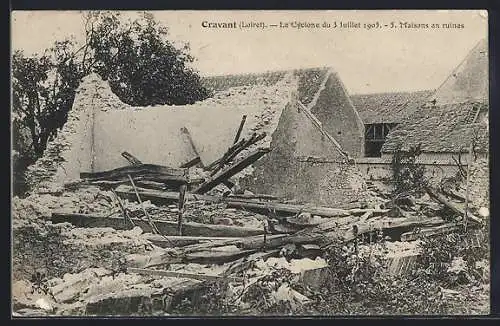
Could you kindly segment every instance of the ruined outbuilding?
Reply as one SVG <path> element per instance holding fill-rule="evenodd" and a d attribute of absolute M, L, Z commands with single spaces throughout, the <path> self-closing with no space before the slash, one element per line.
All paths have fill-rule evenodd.
<path fill-rule="evenodd" d="M 364 187 L 363 181 L 351 158 L 361 156 L 363 151 L 363 124 L 336 72 L 328 68 L 278 72 L 252 76 L 204 79 L 205 84 L 215 91 L 214 96 L 204 101 L 184 106 L 132 107 L 120 101 L 112 92 L 108 84 L 96 75 L 87 76 L 80 86 L 66 125 L 55 140 L 48 145 L 45 155 L 28 172 L 30 183 L 38 187 L 52 187 L 79 179 L 80 173 L 106 171 L 129 164 L 120 154 L 125 151 L 132 153 L 143 162 L 177 168 L 199 156 L 202 166 L 213 164 L 232 145 L 242 117 L 247 116 L 239 139 L 248 139 L 254 133 L 266 133 L 265 137 L 251 148 L 270 148 L 270 153 L 234 178 L 243 188 L 253 192 L 272 195 L 301 203 L 311 203 L 325 205 L 341 205 L 355 200 Z"/>
<path fill-rule="evenodd" d="M 488 67 L 488 46 L 486 40 L 481 40 L 469 53 L 437 90 L 416 92 L 403 96 L 392 95 L 392 105 L 387 96 L 373 95 L 354 96 L 353 101 L 365 124 L 365 135 L 374 129 L 374 126 L 379 126 L 376 153 L 373 157 L 358 159 L 358 165 L 367 178 L 374 179 L 386 178 L 390 176 L 390 165 L 394 151 L 400 148 L 404 150 L 413 147 L 420 146 L 422 153 L 419 157 L 419 162 L 427 167 L 428 177 L 434 180 L 440 180 L 456 175 L 460 164 L 465 170 L 470 156 L 473 183 L 481 184 L 482 193 L 481 200 L 475 196 L 476 203 L 487 204 L 488 200 L 487 190 L 489 182 L 488 162 L 489 152 L 488 112 L 489 108 Z"/>

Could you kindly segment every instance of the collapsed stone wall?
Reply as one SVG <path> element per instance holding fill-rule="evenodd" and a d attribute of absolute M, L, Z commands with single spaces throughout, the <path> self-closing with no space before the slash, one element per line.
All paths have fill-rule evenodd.
<path fill-rule="evenodd" d="M 343 150 L 347 152 L 352 157 L 358 157 L 362 155 L 364 148 L 364 127 L 360 117 L 353 105 L 338 75 L 334 72 L 330 72 L 326 80 L 324 85 L 309 106 L 310 110 L 322 123 L 326 131 L 339 142 Z"/>
<path fill-rule="evenodd" d="M 286 106 L 281 115 L 278 126 L 272 137 L 271 152 L 258 161 L 253 166 L 252 173 L 241 178 L 239 182 L 242 187 L 257 193 L 270 194 L 296 202 L 338 206 L 354 200 L 366 188 L 359 172 L 353 164 L 347 163 L 336 146 L 321 133 L 305 113 L 301 111 L 295 96 L 292 101 Z"/>
<path fill-rule="evenodd" d="M 49 141 L 42 157 L 29 167 L 26 173 L 26 177 L 28 185 L 31 191 L 47 189 L 51 189 L 55 186 L 58 187 L 65 181 L 79 178 L 79 173 L 83 170 L 90 171 L 93 159 L 92 154 L 93 139 L 94 107 L 92 103 L 96 101 L 102 102 L 101 97 L 106 96 L 100 84 L 95 82 L 100 78 L 95 74 L 91 74 L 83 79 L 80 86 L 77 90 L 72 108 L 69 112 L 67 121 L 61 130 L 57 131 L 57 136 L 53 139 Z"/>
<path fill-rule="evenodd" d="M 193 159 L 198 153 L 203 163 L 207 165 L 220 158 L 232 144 L 243 115 L 248 115 L 240 138 L 248 138 L 254 132 L 267 132 L 268 136 L 273 133 L 282 110 L 289 100 L 290 87 L 296 87 L 296 82 L 287 77 L 275 84 L 268 86 L 243 86 L 216 93 L 214 97 L 191 105 L 179 106 L 134 107 L 123 104 L 116 97 L 113 101 L 122 106 L 122 110 L 99 110 L 99 104 L 94 104 L 97 109 L 94 132 L 94 149 L 95 153 L 94 170 L 99 171 L 111 169 L 128 163 L 119 154 L 125 150 L 144 162 L 176 167 Z M 184 127 L 188 130 L 189 136 L 180 130 Z M 191 138 L 194 148 L 188 138 Z"/>

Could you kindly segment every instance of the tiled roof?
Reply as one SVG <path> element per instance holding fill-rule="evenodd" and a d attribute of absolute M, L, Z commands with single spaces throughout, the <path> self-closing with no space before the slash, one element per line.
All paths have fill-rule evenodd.
<path fill-rule="evenodd" d="M 477 134 L 476 151 L 487 152 L 489 147 L 489 141 L 488 120 L 483 118 L 488 114 L 488 51 L 487 42 L 484 38 L 477 44 L 438 89 L 435 93 L 430 96 L 426 104 L 421 106 L 399 126 L 390 132 L 385 143 L 382 148 L 382 152 L 390 152 L 396 149 L 397 144 L 403 144 L 405 148 L 421 144 L 423 152 L 451 152 L 468 151 L 470 142 Z"/>
<path fill-rule="evenodd" d="M 398 123 L 403 121 L 424 103 L 428 96 L 429 96 L 434 92 L 429 90 L 423 90 L 425 91 L 405 92 L 382 93 L 366 94 L 359 94 L 351 95 L 351 99 L 361 118 L 365 124 L 378 123 Z"/>
<path fill-rule="evenodd" d="M 204 86 L 214 91 L 228 90 L 228 88 L 235 87 L 261 85 L 269 86 L 274 84 L 285 77 L 286 73 L 292 73 L 298 77 L 298 95 L 301 102 L 306 105 L 310 103 L 316 94 L 330 69 L 331 68 L 325 67 L 320 68 L 312 68 L 292 70 L 274 71 L 263 73 L 257 73 L 233 75 L 214 76 L 201 78 Z"/>
<path fill-rule="evenodd" d="M 487 151 L 489 142 L 488 137 L 488 126 L 484 123 L 474 123 L 479 110 L 488 110 L 488 106 L 485 103 L 466 103 L 439 105 L 438 106 L 430 105 L 421 106 L 417 111 L 402 124 L 390 132 L 382 148 L 382 152 L 392 152 L 397 148 L 398 144 L 402 144 L 404 149 L 420 144 L 423 152 L 467 152 L 469 147 L 469 141 L 473 138 L 474 132 L 478 133 L 478 142 L 477 146 L 479 151 Z"/>

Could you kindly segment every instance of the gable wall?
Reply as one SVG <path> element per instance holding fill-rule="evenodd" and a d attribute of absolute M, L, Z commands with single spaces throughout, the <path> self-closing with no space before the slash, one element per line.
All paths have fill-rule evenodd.
<path fill-rule="evenodd" d="M 321 89 L 316 101 L 309 106 L 311 111 L 322 123 L 326 131 L 338 141 L 344 150 L 352 157 L 357 157 L 362 156 L 364 148 L 364 128 L 361 120 L 356 110 L 352 104 L 344 88 L 342 83 L 336 73 L 332 72 L 328 77 L 323 89 Z"/>
<path fill-rule="evenodd" d="M 340 206 L 354 200 L 361 195 L 365 187 L 360 173 L 354 165 L 345 162 L 344 158 L 333 144 L 318 131 L 306 114 L 299 109 L 299 105 L 295 98 L 284 110 L 271 143 L 271 152 L 258 161 L 253 165 L 252 174 L 240 179 L 240 186 L 256 193 L 270 194 L 300 203 L 312 203 L 317 205 L 334 206 Z"/>

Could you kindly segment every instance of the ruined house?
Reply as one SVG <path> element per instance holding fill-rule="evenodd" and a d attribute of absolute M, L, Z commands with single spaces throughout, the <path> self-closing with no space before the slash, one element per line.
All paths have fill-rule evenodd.
<path fill-rule="evenodd" d="M 96 172 L 114 169 L 129 164 L 120 154 L 124 151 L 131 153 L 143 162 L 174 167 L 178 167 L 198 156 L 203 166 L 209 165 L 221 157 L 233 143 L 237 129 L 243 116 L 247 116 L 240 138 L 247 138 L 256 133 L 266 133 L 266 137 L 253 147 L 271 148 L 271 152 L 237 175 L 233 181 L 251 192 L 273 195 L 297 202 L 325 205 L 341 205 L 355 200 L 364 187 L 362 178 L 351 158 L 363 155 L 363 125 L 338 75 L 329 68 L 275 72 L 258 75 L 231 76 L 206 78 L 204 82 L 215 94 L 209 99 L 185 106 L 132 107 L 122 102 L 112 92 L 108 84 L 96 75 L 87 76 L 79 88 L 67 123 L 56 139 L 49 143 L 45 154 L 28 172 L 30 183 L 39 187 L 56 187 L 78 178 L 81 172 Z"/>
<path fill-rule="evenodd" d="M 421 145 L 422 153 L 419 158 L 419 162 L 425 165 L 430 177 L 437 180 L 451 176 L 457 172 L 457 162 L 465 166 L 470 151 L 475 161 L 482 160 L 484 175 L 480 180 L 487 182 L 488 160 L 488 49 L 486 40 L 482 40 L 473 48 L 462 62 L 453 70 L 448 78 L 434 91 L 425 91 L 402 94 L 382 94 L 353 96 L 353 101 L 365 124 L 365 153 L 375 157 L 358 159 L 358 165 L 368 178 L 376 179 L 387 177 L 390 173 L 392 154 L 397 148 L 408 149 L 413 146 Z"/>

